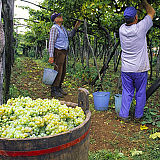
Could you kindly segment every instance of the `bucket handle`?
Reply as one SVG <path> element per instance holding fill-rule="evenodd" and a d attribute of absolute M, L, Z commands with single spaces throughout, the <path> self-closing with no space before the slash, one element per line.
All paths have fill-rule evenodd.
<path fill-rule="evenodd" d="M 56 67 L 58 71 L 58 67 L 55 63 L 52 65 L 56 66 Z"/>
<path fill-rule="evenodd" d="M 56 66 L 56 67 L 58 71 L 58 66 L 54 63 L 49 63 L 50 65 L 55 66 Z"/>
<path fill-rule="evenodd" d="M 87 89 L 83 88 L 79 88 L 78 91 L 78 106 L 82 108 L 84 112 L 88 110 L 89 110 L 89 91 Z"/>

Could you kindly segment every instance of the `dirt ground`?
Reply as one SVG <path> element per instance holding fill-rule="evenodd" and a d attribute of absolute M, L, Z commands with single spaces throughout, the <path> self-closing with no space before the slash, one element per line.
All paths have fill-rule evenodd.
<path fill-rule="evenodd" d="M 90 136 L 90 151 L 95 151 L 103 149 L 114 151 L 117 150 L 129 153 L 130 150 L 135 149 L 143 149 L 143 143 L 147 142 L 146 141 L 145 136 L 149 136 L 148 134 L 148 130 L 145 130 L 141 131 L 140 128 L 141 124 L 139 123 L 135 123 L 132 121 L 129 123 L 125 123 L 121 121 L 116 118 L 116 114 L 114 109 L 109 109 L 106 111 L 96 111 L 92 109 L 91 123 Z M 49 98 L 50 100 L 50 86 L 44 85 L 42 82 L 43 72 L 43 68 L 39 66 L 34 62 L 32 60 L 28 60 L 23 64 L 25 67 L 25 71 L 21 69 L 21 67 L 18 68 L 14 67 L 13 68 L 15 74 L 13 76 L 12 74 L 11 82 L 12 86 L 13 84 L 20 90 L 27 91 L 30 93 L 30 97 L 34 99 L 39 98 Z M 77 90 L 71 88 L 66 90 L 70 93 L 62 99 L 60 99 L 64 101 L 77 103 Z M 90 104 L 93 104 L 93 100 L 94 99 L 90 98 Z M 153 127 L 151 126 L 147 126 L 151 129 Z M 24 77 L 21 80 L 20 77 Z"/>

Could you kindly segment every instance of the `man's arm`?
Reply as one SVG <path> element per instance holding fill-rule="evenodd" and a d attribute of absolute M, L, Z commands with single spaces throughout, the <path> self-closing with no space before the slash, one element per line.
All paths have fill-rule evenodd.
<path fill-rule="evenodd" d="M 154 9 L 147 1 L 148 0 L 142 0 L 142 4 L 146 10 L 148 15 L 150 16 L 153 21 L 153 19 L 155 14 L 155 10 Z"/>
<path fill-rule="evenodd" d="M 72 38 L 72 36 L 73 38 L 75 34 L 77 29 L 78 29 L 81 23 L 81 21 L 77 21 L 72 31 L 68 31 L 68 37 Z"/>
<path fill-rule="evenodd" d="M 49 45 L 49 63 L 53 63 L 54 61 L 54 48 L 58 33 L 57 29 L 54 27 L 52 27 L 50 31 Z"/>

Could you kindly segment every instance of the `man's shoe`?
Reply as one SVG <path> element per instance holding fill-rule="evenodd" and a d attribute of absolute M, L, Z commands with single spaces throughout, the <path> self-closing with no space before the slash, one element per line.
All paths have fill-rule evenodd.
<path fill-rule="evenodd" d="M 129 123 L 130 121 L 130 119 L 128 118 L 122 118 L 122 121 L 126 122 L 124 123 Z"/>
<path fill-rule="evenodd" d="M 67 95 L 67 91 L 66 93 L 62 88 L 59 88 L 59 92 L 64 95 Z"/>
<path fill-rule="evenodd" d="M 129 123 L 130 122 L 130 118 L 127 117 L 127 118 L 120 117 L 118 114 L 118 119 L 126 123 Z"/>
<path fill-rule="evenodd" d="M 51 97 L 58 98 L 63 98 L 64 97 L 62 93 L 60 92 L 58 87 L 51 87 Z"/>

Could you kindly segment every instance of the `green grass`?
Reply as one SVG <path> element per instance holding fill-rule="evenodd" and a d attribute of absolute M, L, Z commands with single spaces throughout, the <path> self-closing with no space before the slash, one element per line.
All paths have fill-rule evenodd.
<path fill-rule="evenodd" d="M 15 85 L 11 85 L 10 88 L 9 93 L 10 91 L 10 98 L 16 98 L 20 96 L 26 97 L 29 96 L 30 98 L 30 94 L 28 90 L 19 90 Z"/>
<path fill-rule="evenodd" d="M 87 159 L 92 160 L 127 160 L 129 159 L 125 156 L 124 155 L 123 153 L 119 152 L 117 152 L 117 151 L 113 153 L 109 151 L 104 150 L 100 150 L 96 152 L 89 152 L 89 158 Z"/>
<path fill-rule="evenodd" d="M 96 152 L 89 152 L 89 160 L 160 160 L 160 151 L 159 153 L 160 148 L 160 144 L 158 139 L 156 140 L 148 139 L 146 136 L 146 143 L 141 146 L 141 150 L 137 150 L 135 149 L 131 150 L 129 155 L 125 155 L 119 150 L 122 150 L 117 148 L 114 152 L 104 150 L 100 150 Z M 112 144 L 115 145 L 117 144 Z M 141 145 L 140 143 L 139 145 Z"/>
<path fill-rule="evenodd" d="M 160 142 L 157 138 L 157 140 L 151 140 L 146 138 L 146 142 L 142 148 L 142 153 L 141 155 L 137 155 L 133 156 L 133 160 L 160 160 Z"/>

